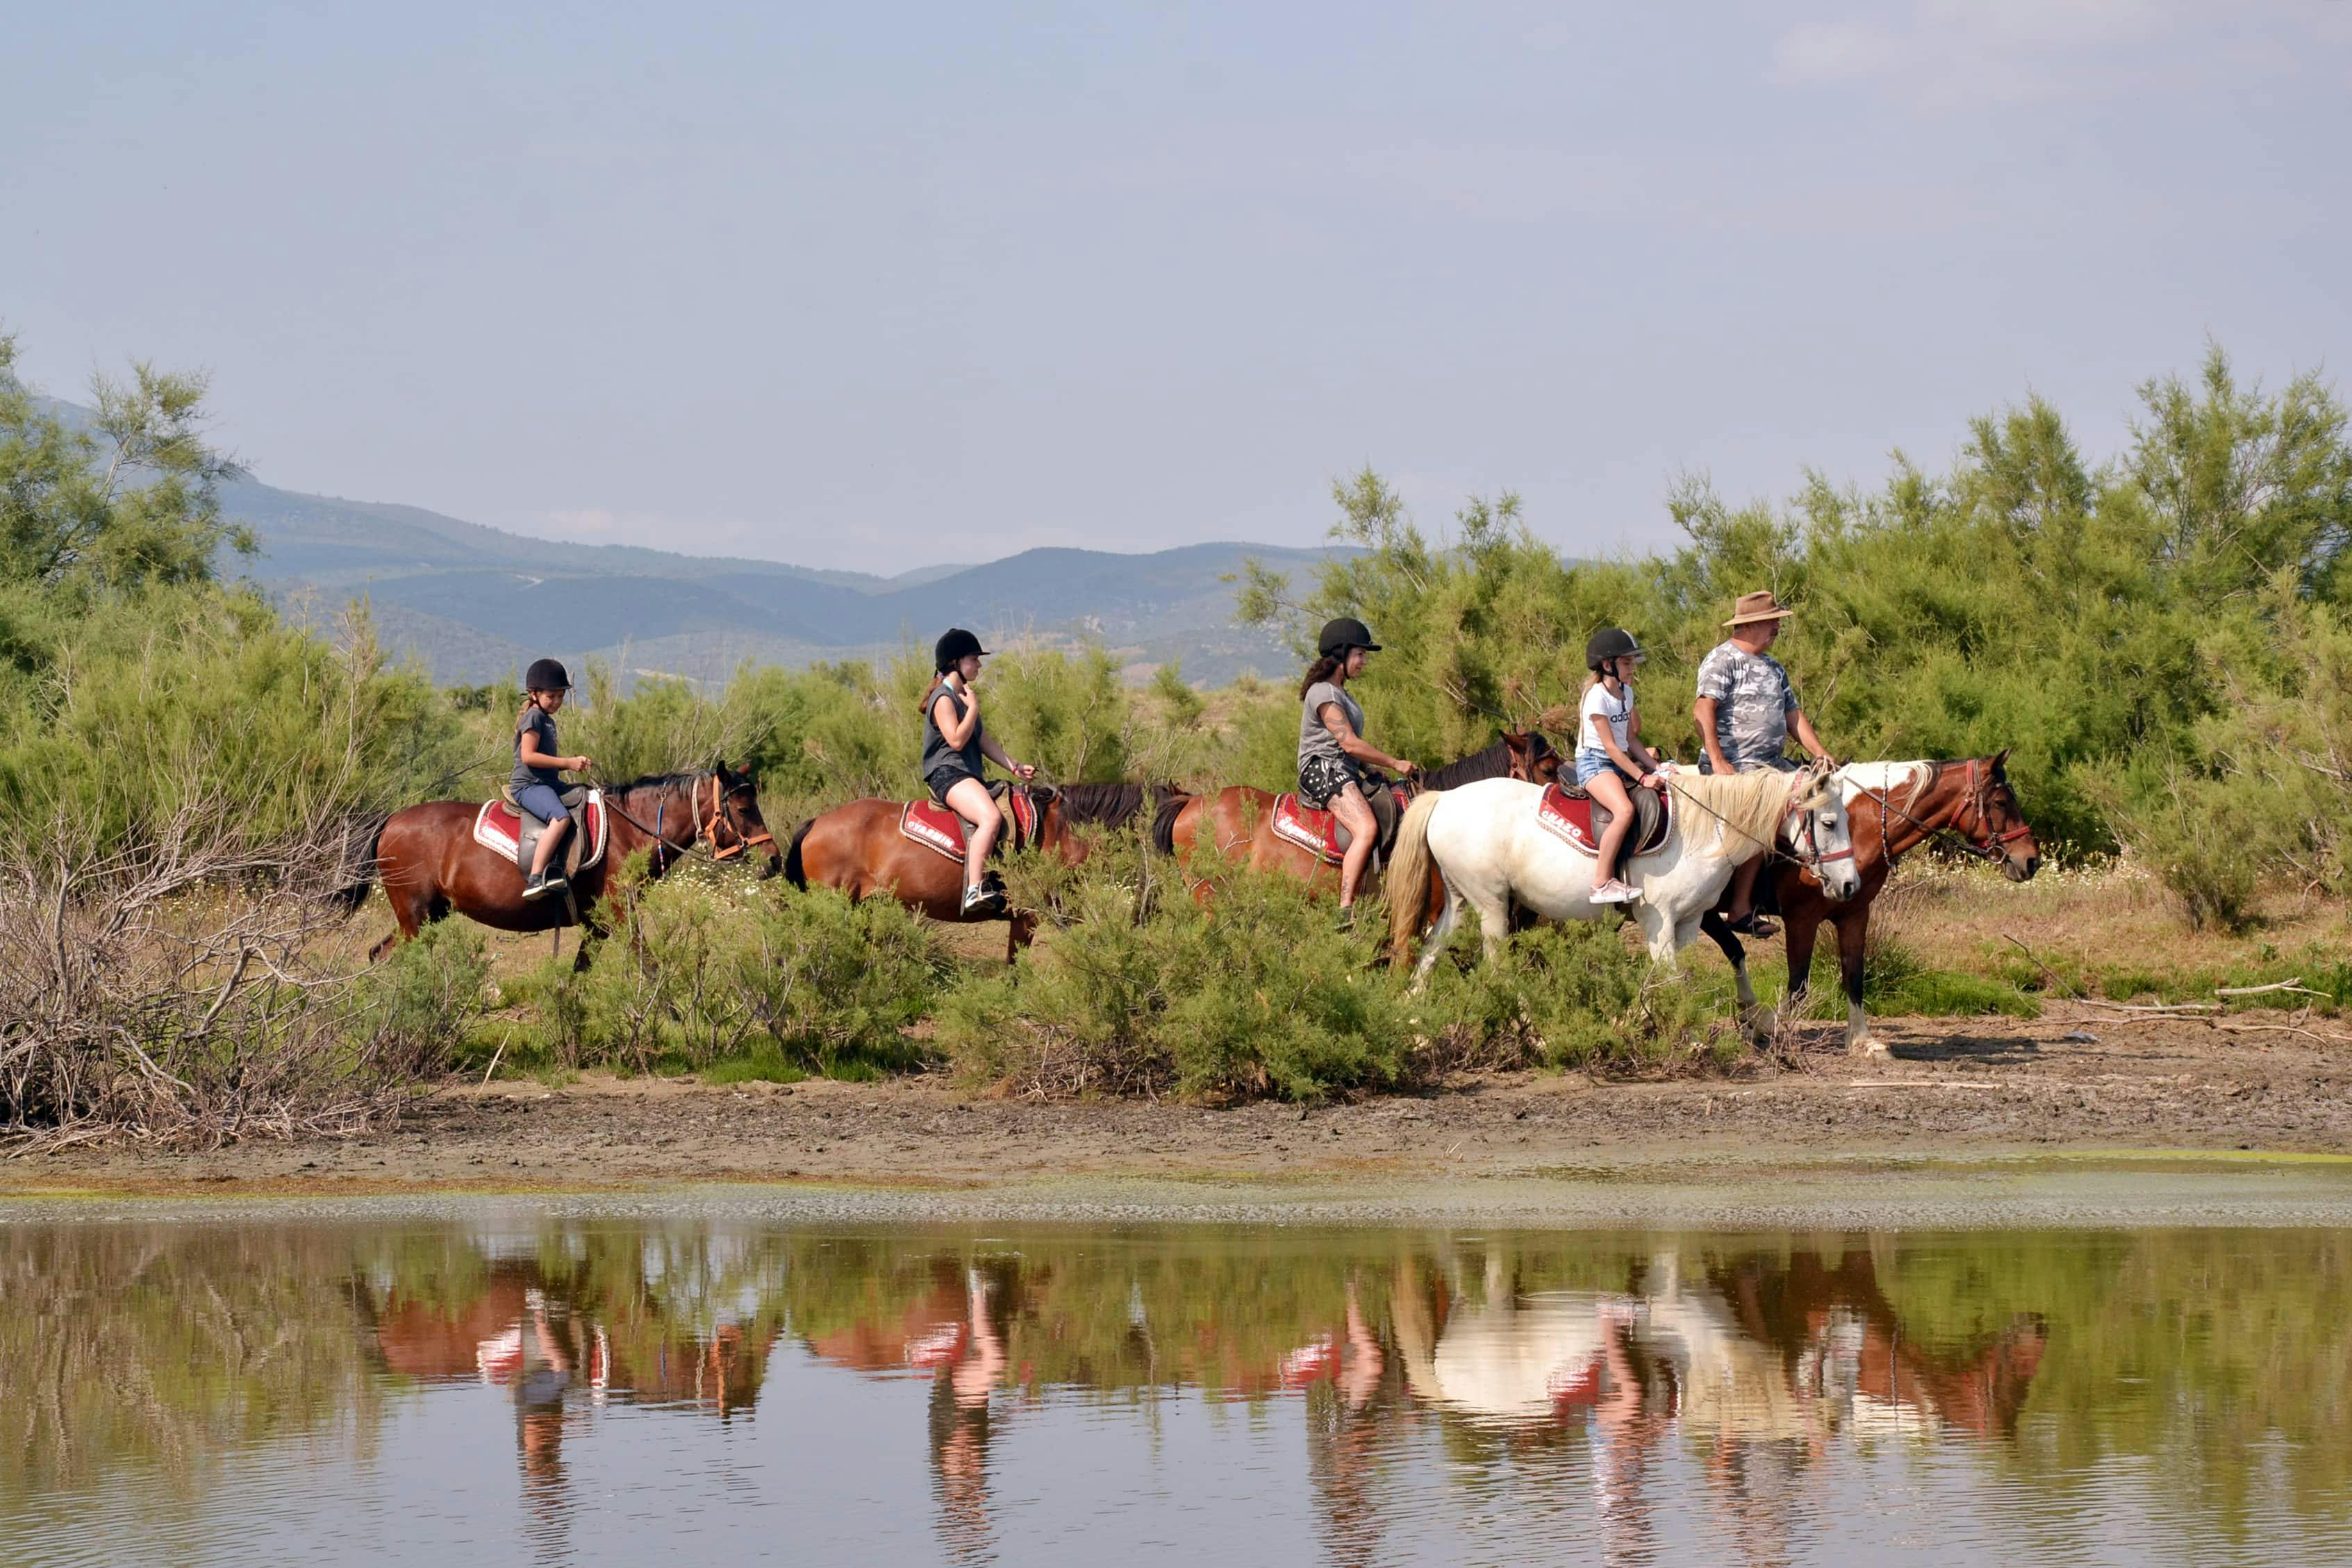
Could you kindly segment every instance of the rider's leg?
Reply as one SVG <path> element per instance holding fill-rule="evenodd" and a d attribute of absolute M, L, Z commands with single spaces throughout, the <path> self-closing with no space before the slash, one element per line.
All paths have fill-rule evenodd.
<path fill-rule="evenodd" d="M 568 811 L 562 804 L 560 794 L 551 786 L 535 783 L 517 792 L 515 799 L 518 808 L 547 824 L 535 845 L 530 873 L 534 877 L 543 875 L 562 842 L 570 825 Z"/>
<path fill-rule="evenodd" d="M 1733 875 L 1728 917 L 1735 924 L 1744 919 L 1752 912 L 1754 889 L 1765 858 L 1761 853 L 1738 866 Z"/>
<path fill-rule="evenodd" d="M 973 828 L 966 846 L 964 883 L 968 890 L 981 883 L 988 856 L 1003 826 L 1003 814 L 982 782 L 977 779 L 966 778 L 956 782 L 947 794 L 948 804 Z"/>
<path fill-rule="evenodd" d="M 555 859 L 570 826 L 568 817 L 560 817 L 550 821 L 535 845 L 531 873 L 535 875 L 543 875 L 551 861 Z"/>
<path fill-rule="evenodd" d="M 1350 834 L 1350 841 L 1343 855 L 1340 888 L 1341 909 L 1349 908 L 1355 901 L 1364 870 L 1376 846 L 1378 824 L 1371 807 L 1357 786 L 1350 783 L 1334 795 L 1328 805 Z"/>
<path fill-rule="evenodd" d="M 1587 793 L 1611 811 L 1612 817 L 1598 843 L 1599 854 L 1592 884 L 1597 890 L 1617 876 L 1619 854 L 1635 818 L 1633 804 L 1622 779 L 1612 769 L 1594 774 L 1586 783 Z"/>

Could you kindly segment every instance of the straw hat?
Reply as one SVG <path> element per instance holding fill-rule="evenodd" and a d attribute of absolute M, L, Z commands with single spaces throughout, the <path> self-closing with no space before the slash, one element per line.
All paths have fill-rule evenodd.
<path fill-rule="evenodd" d="M 1734 617 L 1723 623 L 1726 628 L 1734 628 L 1744 624 L 1778 620 L 1792 614 L 1793 611 L 1779 606 L 1772 592 L 1768 590 L 1741 594 L 1737 600 Z"/>

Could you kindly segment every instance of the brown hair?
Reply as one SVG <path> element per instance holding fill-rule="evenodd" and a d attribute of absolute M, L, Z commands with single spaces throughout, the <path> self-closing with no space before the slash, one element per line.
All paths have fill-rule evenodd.
<path fill-rule="evenodd" d="M 1308 667 L 1299 690 L 1302 701 L 1315 685 L 1327 681 L 1345 664 L 1345 652 L 1339 656 L 1326 655 L 1319 657 Z"/>

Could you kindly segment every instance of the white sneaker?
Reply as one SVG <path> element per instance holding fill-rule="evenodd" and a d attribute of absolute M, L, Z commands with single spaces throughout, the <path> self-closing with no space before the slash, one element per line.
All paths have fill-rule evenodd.
<path fill-rule="evenodd" d="M 1612 878 L 1594 888 L 1588 896 L 1592 904 L 1623 904 L 1639 898 L 1639 892 L 1620 880 Z"/>

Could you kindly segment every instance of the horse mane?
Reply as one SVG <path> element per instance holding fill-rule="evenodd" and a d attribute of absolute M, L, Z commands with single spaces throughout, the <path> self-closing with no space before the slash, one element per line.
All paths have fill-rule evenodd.
<path fill-rule="evenodd" d="M 608 795 L 624 795 L 645 789 L 692 787 L 709 775 L 709 770 L 702 769 L 644 775 L 625 784 L 603 786 Z"/>
<path fill-rule="evenodd" d="M 1766 769 L 1726 776 L 1678 772 L 1671 777 L 1672 788 L 1699 810 L 1682 821 L 1693 841 L 1726 845 L 1738 860 L 1771 849 L 1777 838 L 1781 821 L 1805 776 Z M 1713 840 L 1703 838 L 1702 823 L 1717 829 Z"/>
<path fill-rule="evenodd" d="M 1907 807 L 1922 790 L 1937 778 L 1944 764 L 1927 760 L 1847 763 L 1834 776 L 1841 784 L 1867 792 L 1882 800 L 1901 789 L 1909 791 L 1903 803 Z"/>
<path fill-rule="evenodd" d="M 1184 797 L 1167 784 L 1145 786 L 1133 783 L 1063 784 L 1055 792 L 1062 805 L 1066 821 L 1075 825 L 1099 825 L 1115 831 L 1125 826 L 1149 801 L 1162 802 L 1171 798 L 1181 801 Z"/>
<path fill-rule="evenodd" d="M 1151 841 L 1154 849 L 1160 853 L 1173 858 L 1177 852 L 1174 837 L 1176 821 L 1193 797 L 1168 787 L 1158 802 L 1151 828 Z"/>
<path fill-rule="evenodd" d="M 1499 739 L 1487 747 L 1426 773 L 1423 778 L 1423 789 L 1450 789 L 1468 783 L 1509 776 L 1510 756 L 1507 743 Z"/>

